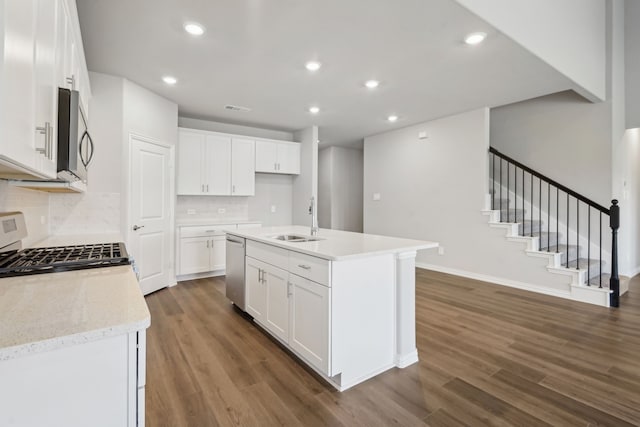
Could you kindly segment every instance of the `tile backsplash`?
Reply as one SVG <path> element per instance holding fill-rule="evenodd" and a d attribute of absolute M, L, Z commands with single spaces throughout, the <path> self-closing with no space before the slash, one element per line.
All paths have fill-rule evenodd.
<path fill-rule="evenodd" d="M 247 197 L 242 197 L 220 196 L 215 197 L 207 196 L 177 196 L 176 211 L 175 210 L 176 221 L 187 219 L 214 218 L 222 220 L 226 219 L 239 220 L 249 220 L 249 211 Z M 190 210 L 196 213 L 189 213 Z"/>
<path fill-rule="evenodd" d="M 115 233 L 120 232 L 120 193 L 91 192 L 80 194 L 51 194 L 50 199 L 50 231 L 52 235 Z"/>
<path fill-rule="evenodd" d="M 28 236 L 23 242 L 23 246 L 29 246 L 34 243 L 47 237 L 49 229 L 48 219 L 49 217 L 49 194 L 45 192 L 20 188 L 9 185 L 8 181 L 0 180 L 0 212 L 19 211 L 24 213 Z"/>

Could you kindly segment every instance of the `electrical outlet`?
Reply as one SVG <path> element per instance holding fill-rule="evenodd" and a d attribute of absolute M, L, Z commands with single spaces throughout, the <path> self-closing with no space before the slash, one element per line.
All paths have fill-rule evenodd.
<path fill-rule="evenodd" d="M 44 215 L 40 216 L 40 221 L 43 226 L 46 222 L 46 219 Z"/>
<path fill-rule="evenodd" d="M 194 215 L 196 214 L 196 210 L 194 209 L 187 209 L 187 214 L 190 215 Z"/>
<path fill-rule="evenodd" d="M 374 201 L 378 201 L 381 200 L 381 194 L 379 193 L 373 193 L 373 199 Z"/>
<path fill-rule="evenodd" d="M 443 255 L 445 254 L 445 250 L 443 246 L 439 246 L 438 249 L 438 253 L 439 255 Z"/>
<path fill-rule="evenodd" d="M 226 209 L 224 208 L 218 208 L 217 210 L 218 214 L 224 214 L 226 213 Z"/>
<path fill-rule="evenodd" d="M 428 137 L 427 132 L 425 131 L 420 131 L 418 134 L 418 138 L 422 140 L 423 139 L 427 139 Z"/>
<path fill-rule="evenodd" d="M 271 213 L 276 213 L 276 205 L 271 205 Z"/>

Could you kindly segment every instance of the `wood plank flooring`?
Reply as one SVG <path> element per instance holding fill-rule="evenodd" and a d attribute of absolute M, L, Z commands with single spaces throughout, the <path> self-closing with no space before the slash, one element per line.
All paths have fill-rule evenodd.
<path fill-rule="evenodd" d="M 633 279 L 619 309 L 607 309 L 444 274 L 418 269 L 416 286 L 417 306 L 417 342 L 421 362 L 404 369 L 394 369 L 340 394 L 304 366 L 245 317 L 241 316 L 224 297 L 224 278 L 193 280 L 146 297 L 153 321 L 148 331 L 146 400 L 147 426 L 321 426 L 413 426 L 417 425 L 448 426 L 512 425 L 517 426 L 621 426 L 640 425 L 640 278 Z"/>

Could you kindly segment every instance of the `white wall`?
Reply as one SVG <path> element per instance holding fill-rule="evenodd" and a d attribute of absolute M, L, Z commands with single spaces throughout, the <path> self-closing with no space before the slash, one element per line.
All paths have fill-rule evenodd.
<path fill-rule="evenodd" d="M 623 140 L 621 150 L 623 152 L 625 176 L 622 193 L 620 198 L 621 214 L 621 226 L 619 234 L 621 239 L 621 244 L 626 244 L 626 253 L 621 250 L 620 255 L 621 260 L 625 265 L 621 265 L 621 274 L 632 276 L 640 273 L 640 128 L 635 128 L 626 131 Z"/>
<path fill-rule="evenodd" d="M 319 168 L 318 177 L 319 185 L 318 192 L 319 202 L 318 206 L 320 227 L 347 231 L 362 232 L 362 200 L 363 152 L 360 150 L 341 147 L 329 147 L 320 151 L 319 156 Z"/>
<path fill-rule="evenodd" d="M 576 83 L 581 94 L 594 101 L 606 99 L 606 32 L 605 25 L 606 19 L 605 0 L 591 0 L 457 0 L 461 4 L 524 47 Z"/>
<path fill-rule="evenodd" d="M 178 196 L 176 206 L 176 220 L 180 220 L 197 218 L 217 220 L 253 220 L 258 221 L 265 225 L 288 225 L 292 223 L 293 176 L 287 175 L 256 173 L 255 196 L 249 197 L 201 196 Z M 194 119 L 179 117 L 178 122 L 180 127 L 274 139 L 292 141 L 294 135 L 289 132 Z M 188 214 L 187 210 L 195 210 L 195 214 Z M 218 212 L 221 208 L 225 213 Z M 271 211 L 275 206 L 275 212 Z"/>
<path fill-rule="evenodd" d="M 294 134 L 294 140 L 301 142 L 301 173 L 293 178 L 293 190 L 292 221 L 294 225 L 310 225 L 311 219 L 308 211 L 311 197 L 315 197 L 316 203 L 318 199 L 318 129 L 315 125 L 311 127 L 301 130 Z"/>
<path fill-rule="evenodd" d="M 488 178 L 489 113 L 486 108 L 365 138 L 364 147 L 364 232 L 369 233 L 437 241 L 444 247 L 444 256 L 432 251 L 418 252 L 417 262 L 423 265 L 432 265 L 444 270 L 470 272 L 512 282 L 525 282 L 528 286 L 550 289 L 567 289 L 568 278 L 546 272 L 546 260 L 528 257 L 524 252 L 525 246 L 505 241 L 505 230 L 489 228 L 486 216 L 481 214 L 484 204 Z M 418 140 L 419 131 L 426 131 L 430 137 L 426 140 Z M 372 193 L 380 193 L 382 200 L 372 201 Z"/>
<path fill-rule="evenodd" d="M 332 192 L 332 163 L 331 152 L 330 147 L 318 151 L 318 223 L 320 228 L 331 228 L 331 214 Z"/>
<path fill-rule="evenodd" d="M 611 193 L 611 107 L 610 102 L 597 103 L 593 104 L 571 91 L 567 91 L 492 109 L 491 114 L 491 146 L 526 165 L 605 206 L 610 205 Z"/>
<path fill-rule="evenodd" d="M 625 3 L 625 64 L 626 70 L 625 74 L 626 94 L 626 128 L 630 129 L 640 127 L 640 24 L 640 1 L 634 0 L 627 0 Z"/>

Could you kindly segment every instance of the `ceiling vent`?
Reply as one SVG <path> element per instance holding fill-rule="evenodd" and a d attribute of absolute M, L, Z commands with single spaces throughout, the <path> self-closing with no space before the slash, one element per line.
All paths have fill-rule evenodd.
<path fill-rule="evenodd" d="M 223 107 L 227 110 L 241 112 L 249 112 L 252 110 L 249 108 L 240 106 L 232 105 L 226 105 Z"/>

